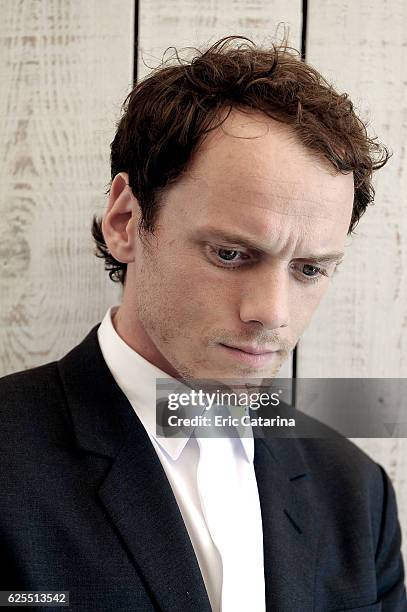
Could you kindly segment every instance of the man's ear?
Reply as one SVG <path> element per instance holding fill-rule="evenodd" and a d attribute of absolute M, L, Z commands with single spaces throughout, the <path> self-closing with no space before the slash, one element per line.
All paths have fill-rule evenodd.
<path fill-rule="evenodd" d="M 113 178 L 109 196 L 107 209 L 102 222 L 102 230 L 108 249 L 115 259 L 123 263 L 129 263 L 134 261 L 134 231 L 139 219 L 139 209 L 138 202 L 131 190 L 128 179 L 128 174 L 124 172 L 120 172 Z"/>

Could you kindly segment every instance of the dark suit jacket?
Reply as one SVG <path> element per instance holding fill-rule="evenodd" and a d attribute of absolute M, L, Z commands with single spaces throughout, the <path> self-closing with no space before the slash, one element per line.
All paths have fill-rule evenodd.
<path fill-rule="evenodd" d="M 70 590 L 70 609 L 93 612 L 125 611 L 210 612 L 210 605 L 194 551 L 166 475 L 145 430 L 128 401 L 115 382 L 100 352 L 96 325 L 79 345 L 58 361 L 0 379 L 0 490 L 0 547 L 1 555 L 0 590 Z M 347 439 L 255 439 L 255 468 L 263 517 L 265 574 L 267 610 L 274 612 L 302 612 L 338 610 L 407 611 L 400 546 L 400 535 L 394 491 L 386 472 Z"/>

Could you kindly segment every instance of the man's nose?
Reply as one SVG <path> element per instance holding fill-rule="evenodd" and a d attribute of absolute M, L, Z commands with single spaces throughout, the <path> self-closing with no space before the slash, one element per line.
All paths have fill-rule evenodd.
<path fill-rule="evenodd" d="M 258 322 L 268 329 L 276 329 L 289 326 L 289 274 L 287 270 L 282 268 L 258 275 L 256 279 L 252 279 L 251 284 L 244 287 L 242 293 L 243 295 L 240 306 L 240 317 L 243 322 Z"/>

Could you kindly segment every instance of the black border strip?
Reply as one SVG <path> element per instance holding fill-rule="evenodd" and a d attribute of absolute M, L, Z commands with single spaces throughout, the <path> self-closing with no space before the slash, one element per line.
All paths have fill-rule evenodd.
<path fill-rule="evenodd" d="M 307 32 L 308 10 L 308 0 L 302 0 L 302 19 L 301 42 L 301 56 L 304 61 L 306 58 L 306 42 Z"/>
<path fill-rule="evenodd" d="M 135 0 L 134 7 L 134 35 L 133 58 L 133 85 L 135 85 L 137 81 L 138 73 L 137 75 L 138 51 L 138 37 L 139 15 L 139 1 Z"/>
<path fill-rule="evenodd" d="M 306 58 L 307 27 L 308 15 L 308 0 L 302 0 L 302 17 L 301 40 L 301 57 L 305 62 Z M 292 389 L 292 404 L 295 408 L 296 400 L 296 390 L 297 368 L 298 354 L 297 349 L 298 343 L 293 351 L 292 366 L 292 376 L 293 380 Z"/>

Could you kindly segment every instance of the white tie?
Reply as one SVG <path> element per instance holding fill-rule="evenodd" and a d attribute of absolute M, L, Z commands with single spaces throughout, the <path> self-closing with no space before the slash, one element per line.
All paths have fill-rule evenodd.
<path fill-rule="evenodd" d="M 253 463 L 247 459 L 240 438 L 202 438 L 196 437 L 200 451 L 200 455 L 197 474 L 197 482 L 202 508 L 211 536 L 221 556 L 223 572 L 221 606 L 221 612 L 265 612 L 265 598 L 262 520 L 258 492 Z"/>

